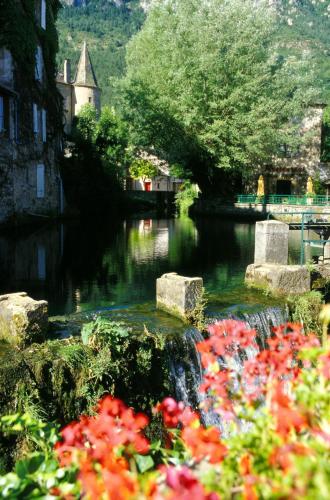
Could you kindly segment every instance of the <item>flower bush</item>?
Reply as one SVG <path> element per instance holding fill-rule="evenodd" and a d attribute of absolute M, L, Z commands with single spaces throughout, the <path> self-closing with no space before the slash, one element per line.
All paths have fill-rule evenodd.
<path fill-rule="evenodd" d="M 127 499 L 175 500 L 259 499 L 329 499 L 330 484 L 330 351 L 326 344 L 323 348 L 314 334 L 305 335 L 300 325 L 290 323 L 275 329 L 266 349 L 260 352 L 256 345 L 256 332 L 248 329 L 244 323 L 228 320 L 211 325 L 207 339 L 197 345 L 204 370 L 204 378 L 200 390 L 204 395 L 202 407 L 194 410 L 168 397 L 154 408 L 154 413 L 161 413 L 166 430 L 166 442 L 147 442 L 144 431 L 149 421 L 145 415 L 136 413 L 119 400 L 108 396 L 100 401 L 93 416 L 83 416 L 63 429 L 50 457 L 41 449 L 18 463 L 14 472 L 0 478 L 1 496 L 9 498 L 39 498 L 44 495 L 48 498 Z M 45 430 L 21 417 L 15 416 L 2 419 L 2 429 L 9 431 L 26 429 L 40 432 Z M 220 417 L 221 428 L 204 426 L 202 420 L 204 411 Z M 46 458 L 40 462 L 42 452 Z M 243 364 L 236 361 L 239 356 Z"/>

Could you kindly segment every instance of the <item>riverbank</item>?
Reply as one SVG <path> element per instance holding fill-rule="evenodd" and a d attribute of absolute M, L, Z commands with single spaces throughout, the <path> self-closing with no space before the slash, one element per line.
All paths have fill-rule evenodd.
<path fill-rule="evenodd" d="M 233 219 L 239 219 L 253 221 L 267 219 L 271 214 L 272 218 L 286 222 L 300 221 L 302 212 L 312 212 L 323 218 L 330 215 L 330 206 L 320 206 L 311 204 L 305 205 L 295 205 L 287 203 L 282 204 L 262 203 L 239 203 L 234 201 L 228 202 L 220 198 L 214 197 L 206 197 L 200 196 L 191 208 L 191 215 L 195 216 L 222 217 Z"/>

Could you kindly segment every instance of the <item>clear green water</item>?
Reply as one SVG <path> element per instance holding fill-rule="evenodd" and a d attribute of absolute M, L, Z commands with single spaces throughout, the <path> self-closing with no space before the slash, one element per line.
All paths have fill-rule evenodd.
<path fill-rule="evenodd" d="M 59 316 L 76 314 L 79 321 L 89 319 L 98 311 L 116 318 L 129 318 L 132 323 L 152 323 L 158 327 L 172 328 L 180 323 L 165 314 L 155 310 L 155 286 L 156 278 L 167 272 L 176 272 L 183 275 L 203 277 L 206 289 L 209 294 L 209 309 L 222 310 L 232 306 L 243 305 L 247 307 L 270 304 L 270 299 L 258 292 L 248 290 L 244 285 L 244 274 L 247 265 L 253 262 L 254 246 L 254 223 L 230 222 L 212 218 L 193 221 L 189 219 L 154 219 L 117 221 L 101 220 L 91 223 L 68 223 L 41 228 L 14 235 L 0 235 L 0 293 L 25 291 L 34 298 L 48 300 L 50 316 Z M 299 261 L 299 238 L 293 238 L 290 261 Z"/>

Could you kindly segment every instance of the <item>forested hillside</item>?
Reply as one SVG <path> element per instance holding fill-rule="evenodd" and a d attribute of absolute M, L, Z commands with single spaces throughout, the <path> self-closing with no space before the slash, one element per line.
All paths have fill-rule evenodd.
<path fill-rule="evenodd" d="M 76 2 L 68 0 L 65 2 L 73 6 L 64 5 L 59 16 L 58 25 L 60 49 L 58 56 L 58 64 L 61 69 L 65 58 L 71 58 L 72 66 L 74 72 L 83 41 L 87 41 L 100 87 L 102 88 L 102 104 L 115 103 L 115 94 L 112 80 L 124 74 L 125 62 L 125 47 L 128 41 L 140 28 L 143 23 L 145 16 L 144 12 L 140 5 L 138 0 L 89 0 L 86 6 L 75 6 Z"/>
<path fill-rule="evenodd" d="M 311 60 L 316 78 L 316 85 L 320 88 L 321 97 L 325 102 L 330 103 L 330 0 L 281 0 L 278 2 L 279 20 L 281 27 L 279 34 L 279 42 L 283 48 L 283 51 L 288 55 L 299 52 L 303 55 L 311 55 Z"/>

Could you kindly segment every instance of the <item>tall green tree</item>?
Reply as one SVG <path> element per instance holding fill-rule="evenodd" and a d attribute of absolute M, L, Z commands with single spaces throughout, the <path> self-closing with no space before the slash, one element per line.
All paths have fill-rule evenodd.
<path fill-rule="evenodd" d="M 169 158 L 191 168 L 195 178 L 202 186 L 213 182 L 217 171 L 215 167 L 245 170 L 263 162 L 268 162 L 280 144 L 296 145 L 299 119 L 315 96 L 311 78 L 307 70 L 308 61 L 293 56 L 280 54 L 276 47 L 277 26 L 275 10 L 269 8 L 268 2 L 259 2 L 258 7 L 253 0 L 170 0 L 166 1 L 155 1 L 142 30 L 129 44 L 127 61 L 128 69 L 124 87 L 127 118 L 132 125 L 132 139 L 144 147 L 149 146 Z"/>

